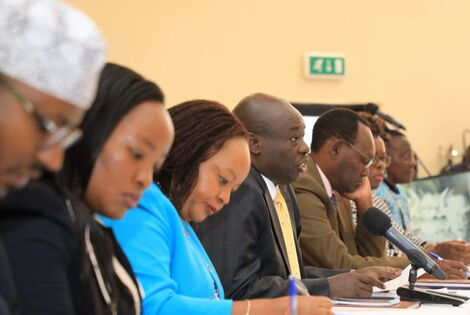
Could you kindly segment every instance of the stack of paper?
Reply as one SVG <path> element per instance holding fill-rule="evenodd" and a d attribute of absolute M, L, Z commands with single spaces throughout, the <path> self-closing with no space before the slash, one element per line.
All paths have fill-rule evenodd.
<path fill-rule="evenodd" d="M 397 295 L 388 293 L 378 292 L 374 292 L 371 297 L 367 297 L 361 298 L 363 297 L 349 298 L 340 298 L 333 300 L 334 305 L 367 306 L 377 307 L 382 306 L 391 306 L 400 303 L 400 299 Z"/>

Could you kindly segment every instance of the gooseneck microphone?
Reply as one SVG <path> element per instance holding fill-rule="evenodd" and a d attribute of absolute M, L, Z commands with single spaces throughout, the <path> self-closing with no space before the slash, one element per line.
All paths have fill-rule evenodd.
<path fill-rule="evenodd" d="M 425 271 L 439 279 L 444 280 L 448 278 L 447 276 L 432 259 L 391 225 L 391 219 L 380 210 L 374 207 L 371 207 L 363 214 L 361 222 L 372 234 L 383 236 L 390 242 L 397 247 L 404 253 L 405 253 L 412 264 L 419 268 L 423 268 Z"/>

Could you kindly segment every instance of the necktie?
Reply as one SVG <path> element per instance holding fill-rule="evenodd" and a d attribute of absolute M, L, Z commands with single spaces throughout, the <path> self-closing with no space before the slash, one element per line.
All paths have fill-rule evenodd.
<path fill-rule="evenodd" d="M 291 221 L 288 210 L 287 205 L 279 189 L 277 191 L 274 201 L 277 213 L 280 223 L 284 241 L 287 252 L 290 269 L 292 275 L 299 279 L 301 278 L 297 252 L 294 239 L 294 233 L 292 227 Z"/>
<path fill-rule="evenodd" d="M 336 195 L 333 193 L 331 197 L 330 198 L 330 199 L 335 210 L 337 210 L 337 202 Z"/>

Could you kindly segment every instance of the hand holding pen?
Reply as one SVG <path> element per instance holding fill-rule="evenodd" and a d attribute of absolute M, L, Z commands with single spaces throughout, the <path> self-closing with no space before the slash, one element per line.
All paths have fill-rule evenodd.
<path fill-rule="evenodd" d="M 285 315 L 302 315 L 306 314 L 325 315 L 333 315 L 332 309 L 332 303 L 328 298 L 324 297 L 318 297 L 310 296 L 308 290 L 305 286 L 302 281 L 298 279 L 291 275 L 289 278 L 289 308 Z"/>
<path fill-rule="evenodd" d="M 297 299 L 298 307 L 298 311 L 297 315 L 333 315 L 332 309 L 333 305 L 331 301 L 327 297 L 317 296 L 298 296 Z M 290 307 L 286 309 L 285 315 L 291 315 Z"/>
<path fill-rule="evenodd" d="M 289 304 L 290 314 L 293 315 L 297 315 L 298 304 L 297 303 L 297 292 L 296 277 L 290 274 L 289 279 Z"/>
<path fill-rule="evenodd" d="M 448 241 L 437 243 L 428 244 L 425 248 L 425 252 L 432 252 L 438 254 L 438 255 L 447 259 L 453 260 L 461 262 L 466 265 L 470 263 L 470 245 L 464 240 L 455 240 L 451 241 Z"/>
<path fill-rule="evenodd" d="M 466 279 L 470 278 L 470 273 L 466 267 L 466 266 L 459 262 L 450 260 L 446 260 L 437 254 L 433 252 L 428 252 L 428 255 L 435 259 L 443 270 L 449 277 L 451 279 Z"/>

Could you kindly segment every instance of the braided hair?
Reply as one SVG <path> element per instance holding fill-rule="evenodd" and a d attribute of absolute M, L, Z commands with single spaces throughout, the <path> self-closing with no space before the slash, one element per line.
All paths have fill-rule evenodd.
<path fill-rule="evenodd" d="M 155 174 L 155 179 L 159 184 L 162 190 L 172 202 L 179 211 L 195 186 L 199 173 L 199 167 L 202 162 L 206 161 L 219 151 L 227 140 L 237 137 L 246 137 L 246 130 L 239 121 L 225 106 L 215 101 L 203 100 L 192 100 L 177 105 L 169 109 L 169 113 L 173 121 L 175 132 L 175 140 L 167 159 L 163 165 L 159 174 Z"/>
<path fill-rule="evenodd" d="M 367 112 L 359 112 L 359 114 L 364 120 L 368 122 L 374 138 L 379 137 L 381 137 L 384 141 L 388 141 L 390 137 L 391 136 L 387 133 L 387 129 L 385 121 L 377 115 L 373 115 Z"/>

